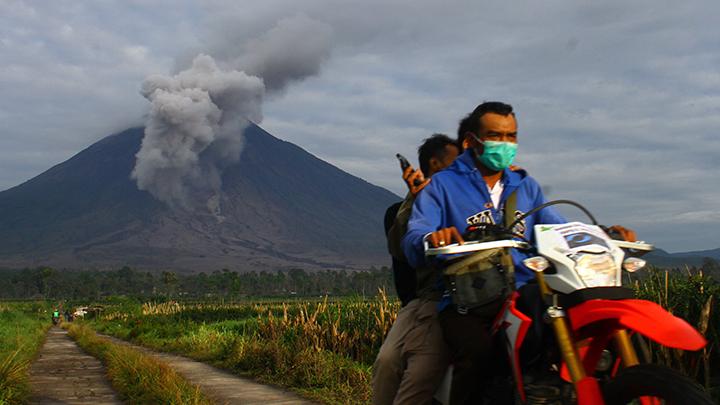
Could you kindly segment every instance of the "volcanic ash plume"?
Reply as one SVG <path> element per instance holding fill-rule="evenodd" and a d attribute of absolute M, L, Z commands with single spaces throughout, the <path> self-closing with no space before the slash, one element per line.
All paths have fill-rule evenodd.
<path fill-rule="evenodd" d="M 276 26 L 260 37 L 252 39 L 246 42 L 240 56 L 229 60 L 232 67 L 262 78 L 269 93 L 282 92 L 292 82 L 301 80 L 319 73 L 322 62 L 328 58 L 331 47 L 332 29 L 326 24 L 311 19 L 303 15 L 293 17 L 280 20 Z"/>
<path fill-rule="evenodd" d="M 317 74 L 323 61 L 329 56 L 331 31 L 329 26 L 303 16 L 280 20 L 276 26 L 262 35 L 239 44 L 216 44 L 215 48 L 222 49 L 216 59 L 202 53 L 192 61 L 192 67 L 174 76 L 151 76 L 144 81 L 141 92 L 151 103 L 145 134 L 132 175 L 141 190 L 145 190 L 172 207 L 190 208 L 203 205 L 220 219 L 219 198 L 222 170 L 240 159 L 243 141 L 242 132 L 250 120 L 259 124 L 262 120 L 262 102 L 266 92 L 279 94 L 290 83 Z"/>
<path fill-rule="evenodd" d="M 137 181 L 139 189 L 147 191 L 160 200 L 172 206 L 191 207 L 198 199 L 205 200 L 219 190 L 221 170 L 238 159 L 242 148 L 242 131 L 248 123 L 248 119 L 257 122 L 262 120 L 261 107 L 264 94 L 264 85 L 261 79 L 238 71 L 222 71 L 210 56 L 200 55 L 194 60 L 191 68 L 171 77 L 163 76 L 151 76 L 144 81 L 141 93 L 152 103 L 141 148 L 137 155 L 136 165 L 131 176 Z"/>

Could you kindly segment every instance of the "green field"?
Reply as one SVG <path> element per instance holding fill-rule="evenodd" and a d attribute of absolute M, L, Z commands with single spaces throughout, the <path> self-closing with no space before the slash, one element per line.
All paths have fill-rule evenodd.
<path fill-rule="evenodd" d="M 28 392 L 27 377 L 28 367 L 38 349 L 44 340 L 45 333 L 50 326 L 50 305 L 45 303 L 18 303 L 0 302 L 0 404 L 10 404 L 23 403 L 27 398 Z"/>
<path fill-rule="evenodd" d="M 288 387 L 306 396 L 327 403 L 369 403 L 371 398 L 371 367 L 383 339 L 395 318 L 400 304 L 394 299 L 390 299 L 381 291 L 375 298 L 320 298 L 252 299 L 235 302 L 216 302 L 160 300 L 144 302 L 140 299 L 117 297 L 94 302 L 98 310 L 79 323 L 95 330 L 159 350 L 182 354 L 264 382 Z M 720 284 L 697 270 L 672 271 L 648 270 L 639 278 L 629 278 L 639 297 L 658 302 L 702 331 L 711 343 L 704 352 L 684 353 L 650 345 L 650 354 L 654 360 L 682 371 L 717 393 L 720 360 L 716 348 L 719 341 L 720 313 L 712 309 L 715 298 L 720 294 Z M 24 366 L 36 348 L 49 321 L 47 307 L 37 304 L 2 304 L 3 328 L 2 342 L 17 341 L 14 345 L 4 345 L 0 353 L 6 356 L 23 346 L 14 361 L 17 377 L 13 383 L 21 396 Z"/>
<path fill-rule="evenodd" d="M 330 403 L 369 403 L 371 394 L 370 385 L 371 367 L 384 336 L 394 320 L 399 304 L 380 294 L 377 299 L 367 300 L 348 298 L 330 301 L 326 299 L 282 301 L 266 301 L 220 304 L 166 302 L 139 304 L 125 303 L 107 307 L 104 312 L 87 323 L 99 332 L 108 334 L 156 349 L 178 353 L 231 370 L 239 374 L 291 388 L 306 396 Z"/>
<path fill-rule="evenodd" d="M 395 318 L 399 304 L 381 293 L 376 299 L 364 300 L 356 298 L 297 300 L 258 300 L 224 304 L 195 302 L 132 303 L 127 301 L 106 307 L 103 313 L 90 322 L 90 326 L 99 331 L 149 347 L 181 354 L 231 370 L 235 373 L 290 387 L 308 396 L 330 403 L 368 403 L 371 396 L 370 380 L 372 364 L 384 336 Z M 720 290 L 720 285 L 700 272 L 649 270 L 642 279 L 631 280 L 640 297 L 659 302 L 705 333 L 712 346 L 717 343 L 720 320 L 716 311 L 707 311 Z M 712 351 L 680 354 L 650 345 L 653 360 L 681 370 L 709 387 L 717 385 L 713 377 L 718 374 L 716 354 Z"/>

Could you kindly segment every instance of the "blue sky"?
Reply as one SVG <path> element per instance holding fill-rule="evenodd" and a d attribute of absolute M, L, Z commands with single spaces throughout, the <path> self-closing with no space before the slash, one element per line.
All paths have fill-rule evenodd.
<path fill-rule="evenodd" d="M 282 19 L 302 17 L 330 27 L 331 41 L 318 73 L 265 97 L 262 127 L 349 172 L 402 195 L 396 152 L 415 158 L 417 145 L 434 131 L 454 135 L 458 120 L 485 99 L 513 103 L 518 115 L 520 143 L 517 161 L 546 188 L 549 198 L 569 198 L 585 204 L 605 224 L 621 223 L 637 230 L 641 238 L 672 252 L 720 248 L 720 181 L 715 177 L 720 167 L 720 70 L 719 2 L 621 1 L 399 1 L 271 0 L 260 2 L 217 1 L 0 1 L 0 189 L 9 188 L 31 178 L 112 132 L 143 123 L 150 104 L 138 91 L 147 75 L 177 73 L 198 53 L 243 59 L 241 46 L 276 26 Z"/>

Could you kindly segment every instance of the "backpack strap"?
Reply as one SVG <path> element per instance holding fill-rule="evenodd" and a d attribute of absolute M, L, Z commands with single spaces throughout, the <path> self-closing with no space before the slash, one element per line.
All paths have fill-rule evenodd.
<path fill-rule="evenodd" d="M 504 226 L 508 227 L 514 222 L 515 218 L 515 213 L 517 210 L 517 188 L 509 195 L 505 203 L 503 216 L 504 222 Z"/>
<path fill-rule="evenodd" d="M 508 197 L 505 202 L 503 216 L 504 226 L 508 227 L 515 221 L 515 213 L 517 210 L 517 188 Z M 514 266 L 510 252 L 510 249 L 503 249 L 503 254 L 501 258 L 501 263 L 508 272 L 508 274 L 514 287 Z"/>

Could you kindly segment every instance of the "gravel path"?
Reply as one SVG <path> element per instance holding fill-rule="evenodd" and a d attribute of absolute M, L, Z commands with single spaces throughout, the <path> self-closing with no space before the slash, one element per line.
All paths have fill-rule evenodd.
<path fill-rule="evenodd" d="M 122 404 L 119 400 L 106 377 L 105 369 L 99 360 L 83 352 L 72 339 L 68 336 L 67 331 L 57 327 L 52 327 L 49 332 L 45 343 L 39 352 L 39 357 L 32 365 L 30 369 L 30 379 L 31 393 L 30 404 L 91 404 L 95 405 L 116 404 Z"/>
<path fill-rule="evenodd" d="M 99 335 L 111 340 L 116 343 L 127 345 L 143 352 L 154 356 L 170 366 L 192 383 L 198 385 L 205 394 L 219 404 L 276 405 L 294 404 L 303 405 L 312 405 L 317 403 L 301 398 L 296 394 L 280 388 L 264 385 L 197 361 L 180 356 L 155 351 L 106 335 Z"/>

